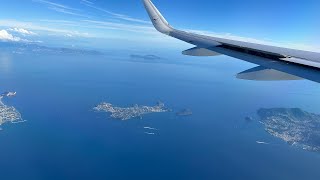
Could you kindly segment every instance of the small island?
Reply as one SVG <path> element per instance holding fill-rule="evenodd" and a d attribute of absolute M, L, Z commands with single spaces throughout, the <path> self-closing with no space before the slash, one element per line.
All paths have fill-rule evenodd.
<path fill-rule="evenodd" d="M 193 115 L 193 113 L 191 109 L 182 109 L 184 110 L 181 110 L 175 114 L 178 116 L 189 116 Z"/>
<path fill-rule="evenodd" d="M 158 60 L 163 59 L 161 57 L 154 55 L 137 55 L 133 54 L 129 56 L 133 59 L 137 59 L 150 60 Z"/>
<path fill-rule="evenodd" d="M 261 120 L 261 123 L 265 126 L 265 130 L 270 134 L 283 140 L 289 144 L 297 146 L 309 151 L 320 152 L 320 115 L 304 111 L 298 108 L 291 108 L 293 109 L 285 108 L 273 108 L 271 109 L 259 109 L 257 112 Z"/>
<path fill-rule="evenodd" d="M 20 122 L 22 120 L 21 115 L 14 107 L 5 105 L 2 100 L 6 97 L 12 97 L 16 95 L 16 92 L 5 92 L 0 95 L 0 126 L 4 124 L 9 122 L 13 123 Z"/>
<path fill-rule="evenodd" d="M 142 118 L 143 115 L 153 113 L 160 113 L 169 111 L 169 109 L 165 107 L 165 106 L 162 102 L 158 102 L 155 106 L 147 106 L 135 105 L 131 107 L 124 107 L 126 108 L 121 107 L 117 107 L 111 104 L 111 103 L 104 102 L 93 108 L 93 109 L 98 112 L 106 112 L 111 113 L 110 117 L 115 118 L 113 119 L 127 120 L 134 118 Z"/>

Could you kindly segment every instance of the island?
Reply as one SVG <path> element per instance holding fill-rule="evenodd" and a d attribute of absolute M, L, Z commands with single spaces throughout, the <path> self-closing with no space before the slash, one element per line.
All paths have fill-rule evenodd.
<path fill-rule="evenodd" d="M 272 135 L 283 140 L 289 144 L 300 147 L 306 150 L 311 151 L 320 152 L 320 115 L 304 111 L 298 108 L 274 108 L 268 109 L 262 108 L 257 111 L 259 117 L 267 132 Z"/>
<path fill-rule="evenodd" d="M 245 119 L 246 122 L 249 123 L 254 121 L 254 119 L 250 116 L 246 116 Z"/>
<path fill-rule="evenodd" d="M 5 105 L 2 100 L 7 97 L 12 97 L 16 95 L 16 92 L 5 92 L 0 95 L 0 126 L 4 124 L 9 122 L 14 123 L 21 122 L 22 118 L 21 119 L 21 115 L 14 107 Z"/>
<path fill-rule="evenodd" d="M 110 117 L 116 119 L 124 120 L 128 120 L 134 118 L 142 118 L 143 115 L 153 113 L 158 113 L 167 112 L 170 110 L 169 109 L 165 107 L 164 103 L 160 102 L 159 102 L 154 106 L 147 106 L 135 105 L 131 107 L 117 107 L 111 104 L 111 103 L 104 102 L 93 108 L 93 109 L 98 112 L 106 112 L 111 113 Z"/>
<path fill-rule="evenodd" d="M 137 59 L 152 60 L 158 60 L 163 59 L 161 57 L 154 55 L 137 55 L 133 54 L 129 56 L 133 59 Z"/>
<path fill-rule="evenodd" d="M 178 116 L 189 116 L 193 115 L 193 111 L 192 113 L 191 109 L 184 109 L 182 110 L 181 110 L 175 114 Z"/>

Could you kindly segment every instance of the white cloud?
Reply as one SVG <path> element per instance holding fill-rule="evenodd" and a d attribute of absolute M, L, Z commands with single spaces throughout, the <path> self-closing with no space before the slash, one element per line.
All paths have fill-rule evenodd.
<path fill-rule="evenodd" d="M 96 31 L 103 30 L 113 30 L 127 32 L 134 32 L 142 34 L 140 35 L 151 34 L 157 36 L 164 36 L 156 31 L 151 25 L 136 25 L 123 23 L 104 21 L 85 20 L 79 21 L 54 20 L 40 20 L 39 19 L 40 23 L 36 22 L 21 21 L 15 20 L 0 20 L 0 25 L 7 27 L 17 27 L 34 31 L 41 31 L 53 33 L 59 35 L 65 36 L 68 34 L 74 37 L 97 38 L 105 37 L 109 34 L 103 33 L 96 33 L 98 32 L 93 33 L 83 32 L 82 29 L 88 29 Z M 79 31 L 72 30 L 77 28 Z"/>
<path fill-rule="evenodd" d="M 16 28 L 10 28 L 9 31 L 11 31 L 19 33 L 25 35 L 35 35 L 37 34 L 31 31 L 25 30 L 27 29 L 20 28 L 14 27 Z"/>
<path fill-rule="evenodd" d="M 49 6 L 54 7 L 65 9 L 72 10 L 77 10 L 79 9 L 72 8 L 62 4 L 54 3 L 49 1 L 43 0 L 32 0 L 35 2 L 41 3 Z"/>
<path fill-rule="evenodd" d="M 91 3 L 87 3 L 87 2 L 83 0 L 83 1 L 80 2 L 85 5 L 86 5 L 86 6 L 94 9 L 105 13 L 110 15 L 114 18 L 127 21 L 132 22 L 148 24 L 152 24 L 151 23 L 150 21 L 140 20 L 142 19 L 133 18 L 127 15 L 123 14 L 121 14 L 110 11 L 107 10 L 96 6 L 95 7 L 91 1 Z"/>
<path fill-rule="evenodd" d="M 81 0 L 81 2 L 89 4 L 95 4 L 93 2 L 86 0 Z"/>
<path fill-rule="evenodd" d="M 89 27 L 97 29 L 111 29 L 124 31 L 135 32 L 145 34 L 159 34 L 159 33 L 155 31 L 155 30 L 152 26 L 142 25 L 135 25 L 129 24 L 119 23 L 104 21 L 87 20 L 83 20 L 83 22 L 87 23 L 85 27 Z"/>
<path fill-rule="evenodd" d="M 89 18 L 91 19 L 92 18 L 84 13 L 80 13 L 84 11 L 79 9 L 78 9 L 67 6 L 63 4 L 60 4 L 45 0 L 33 0 L 33 2 L 40 3 L 46 5 L 48 9 L 61 13 L 85 18 Z M 117 13 L 95 6 L 93 2 L 86 0 L 81 0 L 80 3 L 88 7 L 101 12 L 105 13 L 109 15 L 113 18 L 119 20 L 121 20 L 134 23 L 151 24 L 151 22 L 149 21 L 144 20 L 136 18 L 134 18 L 124 14 Z"/>
<path fill-rule="evenodd" d="M 23 39 L 19 37 L 15 36 L 11 34 L 6 30 L 0 30 L 0 41 L 11 42 L 16 42 L 31 43 L 42 43 L 42 41 L 37 41 L 25 39 Z"/>
<path fill-rule="evenodd" d="M 47 7 L 51 10 L 53 10 L 57 12 L 67 14 L 76 16 L 90 18 L 88 16 L 73 12 L 63 8 L 55 7 Z"/>
<path fill-rule="evenodd" d="M 0 30 L 0 40 L 5 41 L 11 41 L 16 42 L 21 41 L 21 38 L 13 36 L 13 35 L 9 33 L 5 30 Z"/>
<path fill-rule="evenodd" d="M 48 9 L 61 13 L 72 15 L 76 16 L 90 18 L 87 16 L 79 13 L 81 10 L 74 8 L 72 8 L 68 6 L 61 4 L 60 4 L 45 0 L 33 0 L 33 2 L 41 3 L 42 4 L 46 5 Z"/>
<path fill-rule="evenodd" d="M 152 24 L 150 23 L 152 22 L 143 20 L 135 18 L 134 18 L 124 15 L 116 15 L 115 17 L 122 20 L 134 22 L 142 23 L 147 24 Z"/>
<path fill-rule="evenodd" d="M 9 27 L 17 27 L 34 30 L 39 31 L 43 31 L 48 32 L 65 35 L 66 34 L 70 34 L 74 36 L 81 37 L 94 37 L 94 36 L 90 34 L 85 32 L 81 32 L 70 30 L 66 28 L 65 29 L 49 26 L 47 26 L 41 23 L 42 24 L 36 24 L 38 23 L 24 21 L 10 20 L 1 20 L 0 18 L 0 23 L 2 26 Z"/>

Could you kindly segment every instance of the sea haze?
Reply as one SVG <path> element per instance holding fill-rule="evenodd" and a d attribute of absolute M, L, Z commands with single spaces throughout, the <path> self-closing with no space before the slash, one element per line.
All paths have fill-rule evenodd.
<path fill-rule="evenodd" d="M 320 114 L 319 84 L 304 80 L 299 81 L 265 82 L 248 81 L 236 79 L 236 74 L 250 68 L 254 65 L 224 56 L 208 58 L 187 57 L 175 52 L 144 52 L 142 48 L 136 52 L 132 51 L 111 54 L 94 51 L 59 51 L 48 48 L 44 51 L 20 50 L 18 54 L 14 45 L 0 52 L 0 92 L 17 91 L 16 97 L 6 101 L 6 105 L 15 107 L 26 122 L 17 124 L 7 123 L 1 126 L 0 137 L 1 150 L 0 157 L 0 169 L 1 179 L 246 179 L 289 179 L 293 180 L 310 179 L 320 179 L 320 154 L 295 147 L 266 132 L 256 113 L 260 108 L 299 108 L 305 111 Z M 135 104 L 153 107 L 160 100 L 170 111 L 161 113 L 147 114 L 140 118 L 135 118 L 124 121 L 111 118 L 110 114 L 94 112 L 93 107 L 102 102 L 108 102 L 117 107 L 130 107 Z M 192 111 L 192 116 L 176 116 L 183 108 Z"/>

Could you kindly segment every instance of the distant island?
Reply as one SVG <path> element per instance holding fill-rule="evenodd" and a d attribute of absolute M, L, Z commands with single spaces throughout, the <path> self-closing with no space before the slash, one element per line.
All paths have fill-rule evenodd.
<path fill-rule="evenodd" d="M 0 95 L 0 126 L 4 124 L 5 123 L 11 122 L 12 123 L 21 122 L 22 118 L 21 119 L 21 114 L 13 107 L 8 106 L 3 103 L 3 98 L 7 97 L 11 97 L 16 95 L 16 92 L 5 92 Z"/>
<path fill-rule="evenodd" d="M 93 109 L 98 112 L 106 112 L 111 113 L 110 117 L 115 118 L 113 119 L 127 120 L 134 118 L 138 118 L 136 117 L 142 118 L 143 115 L 153 113 L 158 113 L 165 112 L 169 111 L 169 109 L 165 107 L 165 106 L 162 102 L 158 102 L 155 106 L 147 106 L 135 105 L 131 107 L 124 107 L 126 108 L 121 107 L 117 107 L 111 104 L 111 103 L 104 102 L 93 108 Z"/>
<path fill-rule="evenodd" d="M 150 60 L 158 60 L 163 59 L 161 57 L 154 55 L 137 55 L 133 54 L 129 56 L 133 59 L 137 59 Z"/>
<path fill-rule="evenodd" d="M 184 110 L 181 110 L 175 114 L 178 116 L 189 116 L 193 115 L 193 113 L 191 109 L 182 109 Z"/>
<path fill-rule="evenodd" d="M 301 147 L 306 150 L 311 151 L 320 152 L 320 115 L 307 112 L 302 110 L 298 108 L 291 108 L 293 109 L 285 108 L 279 108 L 265 109 L 263 108 L 258 110 L 258 114 L 261 119 L 261 123 L 265 125 L 265 130 L 270 134 L 283 140 L 289 144 Z"/>

